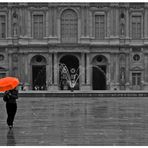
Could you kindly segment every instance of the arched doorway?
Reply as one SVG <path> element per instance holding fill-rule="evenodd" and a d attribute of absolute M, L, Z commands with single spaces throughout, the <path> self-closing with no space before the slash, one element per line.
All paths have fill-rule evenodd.
<path fill-rule="evenodd" d="M 43 56 L 39 55 L 37 55 L 33 57 L 31 61 L 32 67 L 32 89 L 35 90 L 46 90 L 46 60 Z"/>
<path fill-rule="evenodd" d="M 59 62 L 60 67 L 59 74 L 59 84 L 60 90 L 70 90 L 70 87 L 69 80 L 72 82 L 73 81 L 77 82 L 75 84 L 74 90 L 79 90 L 79 79 L 77 79 L 79 75 L 79 61 L 76 56 L 70 55 L 67 55 L 63 56 L 60 60 L 60 64 Z"/>
<path fill-rule="evenodd" d="M 105 90 L 107 89 L 106 82 L 106 77 L 107 65 L 107 61 L 106 57 L 103 56 L 103 55 L 99 55 L 97 56 L 93 59 L 92 68 L 92 89 L 95 90 Z"/>

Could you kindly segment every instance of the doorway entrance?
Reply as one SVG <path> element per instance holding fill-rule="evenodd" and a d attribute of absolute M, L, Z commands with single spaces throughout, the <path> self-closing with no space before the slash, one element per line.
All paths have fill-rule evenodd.
<path fill-rule="evenodd" d="M 37 65 L 33 65 L 32 67 L 32 71 L 33 85 L 33 89 L 36 90 L 45 90 L 46 88 L 46 66 L 44 65 L 41 66 Z"/>
<path fill-rule="evenodd" d="M 92 89 L 95 90 L 106 90 L 107 88 L 106 81 L 107 83 L 106 77 L 107 65 L 107 61 L 106 57 L 102 55 L 100 55 L 96 56 L 93 60 L 92 67 Z"/>
<path fill-rule="evenodd" d="M 106 66 L 95 66 L 97 67 L 93 67 L 93 90 L 106 90 Z"/>
<path fill-rule="evenodd" d="M 46 67 L 47 63 L 45 57 L 40 55 L 35 55 L 31 60 L 32 76 L 32 89 L 35 90 L 45 90 L 47 89 L 46 86 L 47 88 L 46 83 Z"/>

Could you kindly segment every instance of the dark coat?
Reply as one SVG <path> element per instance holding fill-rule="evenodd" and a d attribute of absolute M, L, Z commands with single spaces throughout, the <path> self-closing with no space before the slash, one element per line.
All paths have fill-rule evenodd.
<path fill-rule="evenodd" d="M 3 100 L 7 103 L 16 103 L 16 99 L 18 99 L 18 90 L 14 89 L 12 90 L 7 91 L 4 93 Z"/>

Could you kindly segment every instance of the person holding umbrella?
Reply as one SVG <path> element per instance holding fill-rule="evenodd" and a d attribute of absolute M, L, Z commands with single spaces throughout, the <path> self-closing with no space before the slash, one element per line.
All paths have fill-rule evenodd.
<path fill-rule="evenodd" d="M 17 110 L 17 106 L 16 99 L 18 99 L 18 91 L 15 87 L 14 89 L 6 91 L 4 94 L 3 99 L 6 103 L 7 117 L 7 123 L 10 129 L 13 128 L 13 123 L 15 115 Z"/>
<path fill-rule="evenodd" d="M 7 119 L 7 123 L 10 129 L 12 129 L 13 128 L 13 124 L 15 116 L 17 109 L 17 104 L 16 99 L 18 99 L 18 91 L 16 87 L 19 85 L 19 80 L 17 78 L 13 77 L 8 77 L 0 79 L 0 91 L 4 92 L 3 100 L 6 102 Z"/>

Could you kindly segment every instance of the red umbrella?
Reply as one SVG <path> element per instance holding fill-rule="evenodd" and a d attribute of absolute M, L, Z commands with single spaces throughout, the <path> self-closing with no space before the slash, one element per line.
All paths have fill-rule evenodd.
<path fill-rule="evenodd" d="M 5 92 L 5 91 L 13 89 L 19 85 L 19 83 L 20 83 L 18 79 L 14 77 L 4 77 L 6 78 L 1 78 L 0 81 L 0 90 L 1 92 Z"/>

